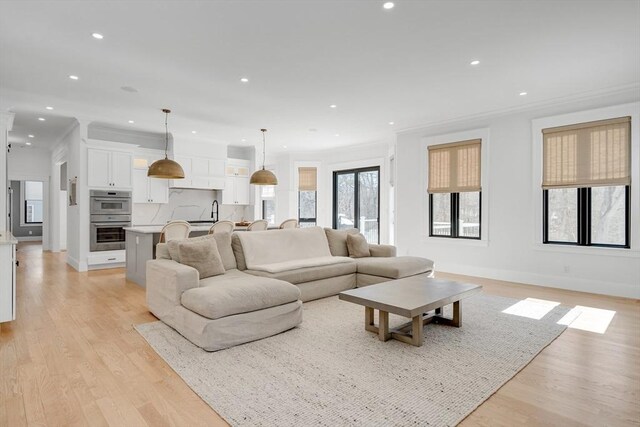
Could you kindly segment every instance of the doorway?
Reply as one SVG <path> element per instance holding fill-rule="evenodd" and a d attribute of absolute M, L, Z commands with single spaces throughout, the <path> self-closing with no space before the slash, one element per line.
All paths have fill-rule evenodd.
<path fill-rule="evenodd" d="M 337 171 L 333 172 L 333 229 L 344 229 L 355 228 L 359 229 L 369 243 L 379 243 L 380 227 L 380 166 Z"/>
<path fill-rule="evenodd" d="M 42 241 L 43 237 L 43 227 L 45 212 L 44 205 L 45 183 L 41 181 L 31 180 L 10 180 L 9 202 L 9 213 L 8 211 L 10 231 L 20 241 Z"/>

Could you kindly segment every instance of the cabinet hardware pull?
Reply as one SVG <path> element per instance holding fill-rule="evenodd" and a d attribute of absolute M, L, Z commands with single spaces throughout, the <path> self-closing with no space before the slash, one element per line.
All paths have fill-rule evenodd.
<path fill-rule="evenodd" d="M 108 258 L 108 261 L 112 261 L 116 260 L 116 258 Z"/>

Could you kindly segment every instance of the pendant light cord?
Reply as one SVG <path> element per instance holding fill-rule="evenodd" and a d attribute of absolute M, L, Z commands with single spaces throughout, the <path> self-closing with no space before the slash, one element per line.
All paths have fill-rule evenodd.
<path fill-rule="evenodd" d="M 168 117 L 169 111 L 167 110 L 165 110 L 165 159 L 168 159 Z"/>
<path fill-rule="evenodd" d="M 265 151 L 265 144 L 266 146 L 265 138 L 265 134 L 267 130 L 265 129 L 261 129 L 261 130 L 263 134 L 263 170 L 265 169 L 266 156 Z"/>

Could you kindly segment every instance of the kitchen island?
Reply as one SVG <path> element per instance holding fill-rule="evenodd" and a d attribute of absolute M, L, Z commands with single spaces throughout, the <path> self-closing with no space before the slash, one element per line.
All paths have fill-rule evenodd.
<path fill-rule="evenodd" d="M 146 262 L 155 258 L 156 245 L 159 241 L 163 225 L 143 225 L 137 226 L 125 227 L 126 273 L 126 278 L 146 288 Z M 190 237 L 194 237 L 207 234 L 213 223 L 204 223 L 191 225 Z"/>
<path fill-rule="evenodd" d="M 160 239 L 160 234 L 164 225 L 142 225 L 138 226 L 124 227 L 125 233 L 126 265 L 126 278 L 146 288 L 146 264 L 148 260 L 155 259 L 156 246 Z M 208 234 L 209 230 L 214 223 L 197 223 L 191 224 L 191 229 L 189 237 L 195 237 Z M 246 230 L 246 226 L 236 226 L 235 231 L 242 231 Z"/>

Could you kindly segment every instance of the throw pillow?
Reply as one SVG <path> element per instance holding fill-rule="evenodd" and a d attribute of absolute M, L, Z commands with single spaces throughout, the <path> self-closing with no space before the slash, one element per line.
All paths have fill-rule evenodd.
<path fill-rule="evenodd" d="M 365 237 L 360 233 L 356 234 L 347 234 L 347 244 L 349 255 L 350 257 L 354 258 L 369 257 L 370 255 L 369 245 L 368 244 Z"/>
<path fill-rule="evenodd" d="M 184 240 L 179 240 L 177 244 L 181 263 L 192 267 L 198 270 L 200 279 L 201 279 L 226 273 L 215 239 L 200 239 L 196 240 L 186 239 Z"/>

